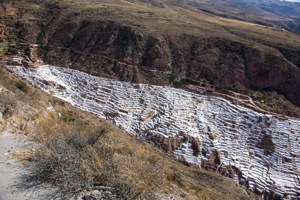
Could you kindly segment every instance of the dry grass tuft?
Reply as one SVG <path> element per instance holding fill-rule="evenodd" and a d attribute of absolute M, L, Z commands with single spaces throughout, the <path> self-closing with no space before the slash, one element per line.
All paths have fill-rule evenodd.
<path fill-rule="evenodd" d="M 9 92 L 2 91 L 1 93 L 0 91 L 0 113 L 2 113 L 3 117 L 6 118 L 12 115 L 14 108 L 16 104 L 16 102 L 13 94 Z"/>

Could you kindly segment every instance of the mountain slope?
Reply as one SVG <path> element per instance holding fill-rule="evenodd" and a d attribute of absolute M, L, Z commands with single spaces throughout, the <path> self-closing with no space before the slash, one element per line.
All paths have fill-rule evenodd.
<path fill-rule="evenodd" d="M 291 2 L 287 1 L 273 0 L 268 1 L 262 0 L 226 0 L 218 1 L 210 0 L 212 1 L 198 0 L 189 0 L 188 2 L 192 5 L 203 11 L 207 12 L 224 17 L 242 20 L 276 28 L 277 30 L 284 29 L 300 34 L 300 3 Z"/>
<path fill-rule="evenodd" d="M 25 42 L 43 45 L 38 52 L 39 56 L 49 63 L 79 69 L 102 76 L 128 81 L 164 85 L 172 85 L 183 87 L 187 84 L 195 84 L 208 83 L 218 88 L 227 89 L 249 94 L 254 97 L 257 92 L 265 91 L 275 99 L 283 99 L 287 106 L 283 107 L 281 101 L 276 101 L 264 107 L 270 110 L 275 110 L 281 113 L 293 116 L 298 116 L 295 106 L 300 106 L 300 71 L 299 67 L 300 57 L 300 36 L 292 33 L 248 22 L 216 16 L 200 10 L 183 2 L 169 1 L 127 1 L 123 0 L 105 1 L 100 1 L 87 0 L 78 2 L 63 0 L 59 1 L 17 1 L 12 4 L 2 3 L 2 8 L 5 14 L 1 19 L 1 23 L 9 27 L 6 32 L 10 37 L 15 36 Z M 287 100 L 281 98 L 282 93 Z"/>

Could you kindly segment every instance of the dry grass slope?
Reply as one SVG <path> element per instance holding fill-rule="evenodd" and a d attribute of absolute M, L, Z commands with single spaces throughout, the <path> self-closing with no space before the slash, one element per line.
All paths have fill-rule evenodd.
<path fill-rule="evenodd" d="M 164 2 L 164 7 L 160 7 L 152 6 L 145 2 L 139 0 L 135 1 L 118 0 L 106 1 L 85 0 L 81 1 L 60 0 L 56 2 L 68 8 L 71 13 L 75 10 L 87 19 L 100 20 L 98 19 L 118 21 L 123 24 L 127 24 L 139 27 L 147 27 L 148 31 L 167 34 L 173 36 L 184 34 L 193 35 L 199 37 L 217 37 L 226 38 L 238 41 L 247 41 L 263 42 L 276 45 L 287 45 L 293 47 L 300 47 L 299 40 L 300 36 L 296 34 L 249 22 L 221 17 L 215 15 L 211 15 L 196 8 L 185 4 L 168 0 Z"/>

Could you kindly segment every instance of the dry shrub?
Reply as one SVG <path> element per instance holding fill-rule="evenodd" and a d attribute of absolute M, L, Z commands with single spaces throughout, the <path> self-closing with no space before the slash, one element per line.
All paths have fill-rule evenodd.
<path fill-rule="evenodd" d="M 32 137 L 38 142 L 43 144 L 49 140 L 53 137 L 59 136 L 61 134 L 67 133 L 86 132 L 89 128 L 90 126 L 85 122 L 80 118 L 82 117 L 77 116 L 70 111 L 66 111 L 58 109 L 55 107 L 56 112 L 51 111 L 47 110 L 42 110 L 37 113 L 36 114 L 34 118 L 37 125 L 36 128 L 36 133 Z M 66 113 L 64 115 L 72 115 L 67 117 L 69 118 L 74 118 L 75 121 L 65 121 L 65 116 L 64 118 L 62 113 Z M 58 116 L 60 112 L 61 116 Z"/>
<path fill-rule="evenodd" d="M 32 169 L 32 173 L 38 181 L 51 183 L 61 189 L 62 193 L 69 194 L 80 192 L 83 189 L 89 189 L 93 187 L 95 181 L 95 177 L 99 176 L 99 161 L 95 157 L 95 153 L 91 150 L 93 145 L 97 141 L 99 136 L 105 132 L 104 128 L 90 133 L 83 133 L 75 131 L 54 135 L 47 140 L 38 150 L 35 156 L 36 161 Z"/>
<path fill-rule="evenodd" d="M 129 159 L 121 155 L 118 159 L 121 164 L 119 167 L 120 172 L 118 178 L 122 181 L 117 182 L 115 181 L 117 188 L 119 188 L 119 193 L 128 199 L 144 198 L 151 199 L 155 198 L 155 194 L 153 193 L 157 188 L 162 186 L 164 181 L 163 179 L 164 175 L 162 163 L 154 162 L 156 163 L 149 163 L 142 162 L 136 157 L 132 157 Z"/>
<path fill-rule="evenodd" d="M 46 139 L 42 141 L 41 147 L 37 151 L 34 164 L 32 168 L 32 175 L 38 182 L 48 182 L 60 188 L 60 193 L 64 196 L 74 195 L 78 194 L 84 190 L 90 190 L 97 189 L 98 186 L 105 186 L 112 187 L 118 198 L 127 199 L 151 199 L 155 198 L 154 194 L 164 181 L 163 165 L 162 162 L 151 155 L 143 155 L 141 160 L 136 151 L 119 149 L 109 141 L 105 135 L 109 134 L 105 128 L 99 128 L 94 131 L 80 131 L 73 129 L 68 132 L 52 134 Z"/>
<path fill-rule="evenodd" d="M 126 148 L 118 154 L 115 148 L 111 146 L 107 146 L 104 141 L 100 141 L 100 144 L 97 149 L 100 155 L 104 155 L 103 162 L 103 173 L 101 177 L 101 182 L 107 185 L 116 189 L 116 193 L 119 198 L 126 199 L 156 199 L 155 192 L 162 188 L 165 181 L 165 175 L 163 161 L 152 155 L 146 155 L 142 158 L 138 156 L 139 149 L 134 153 Z"/>
<path fill-rule="evenodd" d="M 15 84 L 16 88 L 25 93 L 28 93 L 30 89 L 26 82 L 22 81 L 19 81 Z"/>
<path fill-rule="evenodd" d="M 3 117 L 8 117 L 12 115 L 16 102 L 13 94 L 12 94 L 8 92 L 0 92 L 0 111 L 3 115 Z"/>

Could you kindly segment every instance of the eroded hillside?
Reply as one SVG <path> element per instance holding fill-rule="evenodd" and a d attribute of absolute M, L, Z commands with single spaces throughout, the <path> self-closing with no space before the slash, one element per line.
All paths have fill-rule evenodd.
<path fill-rule="evenodd" d="M 41 44 L 38 53 L 46 63 L 78 69 L 101 76 L 133 82 L 182 87 L 187 84 L 211 84 L 215 87 L 222 89 L 228 89 L 249 94 L 253 97 L 260 96 L 265 93 L 275 101 L 271 103 L 265 99 L 260 99 L 267 109 L 293 116 L 299 115 L 294 105 L 300 106 L 300 71 L 299 66 L 300 42 L 299 35 L 265 26 L 239 20 L 224 18 L 207 13 L 187 4 L 171 1 L 163 1 L 154 3 L 158 1 L 94 1 L 90 0 L 80 1 L 60 1 L 21 1 L 12 1 L 12 4 L 2 3 L 3 16 L 0 22 L 7 27 L 6 34 L 18 38 L 20 42 Z M 279 95 L 284 94 L 284 99 Z M 284 104 L 278 99 L 283 99 Z"/>

